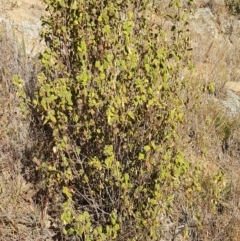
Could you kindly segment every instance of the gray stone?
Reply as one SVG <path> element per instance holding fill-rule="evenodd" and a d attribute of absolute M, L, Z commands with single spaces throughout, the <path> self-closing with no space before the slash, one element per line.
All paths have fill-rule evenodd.
<path fill-rule="evenodd" d="M 240 113 L 240 96 L 236 93 L 232 92 L 234 91 L 228 90 L 226 92 L 226 99 L 221 101 L 220 101 L 223 105 L 223 106 L 227 108 L 227 110 L 231 113 L 229 114 L 235 115 L 239 113 Z"/>

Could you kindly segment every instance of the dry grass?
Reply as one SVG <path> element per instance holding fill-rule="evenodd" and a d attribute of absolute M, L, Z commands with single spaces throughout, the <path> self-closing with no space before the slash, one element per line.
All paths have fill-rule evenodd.
<path fill-rule="evenodd" d="M 201 195 L 211 199 L 211 193 L 214 191 L 209 183 L 214 182 L 213 176 L 219 169 L 223 172 L 226 178 L 225 182 L 226 187 L 220 195 L 218 208 L 213 212 L 209 206 L 206 206 L 206 202 L 199 201 L 194 211 L 198 210 L 203 216 L 203 223 L 195 229 L 190 236 L 189 241 L 202 240 L 226 241 L 227 240 L 236 241 L 240 240 L 240 215 L 239 211 L 240 205 L 240 185 L 240 174 L 239 176 L 240 165 L 239 161 L 240 155 L 240 122 L 239 124 L 240 113 L 232 114 L 223 105 L 220 101 L 226 98 L 226 91 L 224 87 L 225 82 L 229 80 L 237 80 L 240 74 L 236 70 L 240 62 L 238 51 L 224 48 L 220 43 L 215 43 L 206 50 L 204 55 L 202 55 L 202 49 L 195 49 L 194 56 L 196 67 L 194 74 L 188 77 L 190 84 L 189 102 L 187 106 L 186 122 L 183 127 L 182 132 L 182 138 L 186 156 L 190 160 L 193 165 L 199 165 L 203 167 L 202 180 L 202 184 L 205 188 L 206 192 Z M 207 88 L 211 83 L 215 83 L 216 90 L 212 92 Z M 190 206 L 186 211 L 188 217 L 193 217 Z"/>
<path fill-rule="evenodd" d="M 216 97 L 208 92 L 203 90 L 200 96 L 197 88 L 201 88 L 203 80 L 199 79 L 195 80 L 191 75 L 192 84 L 192 90 L 189 96 L 189 102 L 187 107 L 186 120 L 181 130 L 182 134 L 181 140 L 184 148 L 186 157 L 192 164 L 192 168 L 200 166 L 201 176 L 200 182 L 202 189 L 196 197 L 192 196 L 196 203 L 192 206 L 186 207 L 184 204 L 185 195 L 179 201 L 179 210 L 182 210 L 181 224 L 188 230 L 189 234 L 188 238 L 177 240 L 184 240 L 195 241 L 202 240 L 206 241 L 210 240 L 221 241 L 236 241 L 240 240 L 240 224 L 239 201 L 240 189 L 239 185 L 240 181 L 240 177 L 239 173 L 240 167 L 239 159 L 240 155 L 239 148 L 240 140 L 239 136 L 240 126 L 238 122 L 240 115 L 233 116 L 229 114 L 225 108 L 218 102 L 216 102 Z M 211 204 L 212 196 L 221 183 L 216 183 L 214 176 L 220 171 L 225 175 L 225 183 L 226 187 L 222 186 L 222 191 L 219 196 L 217 208 L 213 210 Z M 201 224 L 197 222 L 196 215 L 197 211 L 200 215 Z M 224 89 L 220 89 L 218 96 L 224 96 Z"/>
<path fill-rule="evenodd" d="M 25 148 L 33 145 L 29 127 L 30 121 L 23 116 L 18 106 L 18 100 L 12 84 L 12 75 L 17 74 L 25 80 L 28 94 L 31 95 L 34 88 L 34 81 L 36 77 L 36 60 L 29 57 L 25 54 L 24 49 L 21 49 L 14 38 L 14 33 L 6 30 L 5 26 L 1 26 L 0 31 L 0 240 L 19 240 L 23 241 L 28 240 L 51 240 L 51 236 L 47 228 L 49 224 L 43 215 L 43 211 L 40 205 L 36 205 L 34 186 L 26 181 L 24 177 L 33 171 L 22 163 L 30 162 L 33 160 L 26 160 Z"/>

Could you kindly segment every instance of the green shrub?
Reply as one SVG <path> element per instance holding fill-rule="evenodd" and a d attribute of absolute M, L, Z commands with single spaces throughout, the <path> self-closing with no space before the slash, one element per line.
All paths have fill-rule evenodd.
<path fill-rule="evenodd" d="M 63 233 L 68 236 L 77 236 L 82 240 L 160 240 L 164 227 L 177 200 L 186 192 L 189 196 L 186 200 L 190 206 L 195 201 L 191 199 L 201 190 L 199 169 L 189 174 L 190 163 L 185 160 L 183 152 L 177 144 L 179 124 L 184 120 L 184 105 L 187 101 L 185 80 L 180 77 L 183 70 L 191 65 L 186 14 L 179 0 L 171 1 L 170 6 L 156 6 L 153 1 L 136 0 L 130 1 L 101 1 L 97 0 L 85 1 L 47 0 L 49 15 L 43 19 L 43 27 L 42 36 L 48 46 L 40 58 L 44 69 L 38 77 L 37 89 L 32 101 L 22 94 L 23 100 L 29 107 L 38 122 L 43 124 L 47 135 L 44 153 L 41 153 L 37 167 L 47 190 L 53 197 L 61 193 L 65 196 L 61 206 L 61 219 L 63 226 Z M 159 16 L 160 22 L 152 21 L 154 16 Z M 217 200 L 219 192 L 211 198 Z M 15 79 L 17 85 L 21 84 L 21 80 Z M 189 7 L 192 1 L 188 1 Z M 165 27 L 164 22 L 168 23 Z"/>

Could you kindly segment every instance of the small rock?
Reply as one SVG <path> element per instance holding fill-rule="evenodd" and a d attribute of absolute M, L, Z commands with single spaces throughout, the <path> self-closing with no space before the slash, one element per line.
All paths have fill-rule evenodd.
<path fill-rule="evenodd" d="M 231 81 L 227 81 L 229 82 L 226 82 L 224 86 L 225 88 L 225 89 L 233 91 L 233 92 L 240 93 L 240 82 Z"/>
<path fill-rule="evenodd" d="M 231 114 L 235 115 L 239 113 L 240 113 L 240 96 L 232 91 L 233 90 L 228 89 L 226 94 L 226 99 L 221 101 L 221 102 L 226 108 L 230 110 Z M 240 85 L 239 86 L 240 88 Z M 240 92 L 240 89 L 239 90 Z"/>

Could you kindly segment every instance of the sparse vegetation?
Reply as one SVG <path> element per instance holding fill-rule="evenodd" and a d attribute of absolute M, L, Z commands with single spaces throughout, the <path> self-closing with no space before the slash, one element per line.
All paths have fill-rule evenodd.
<path fill-rule="evenodd" d="M 0 49 L 4 56 L 1 67 L 2 100 L 1 139 L 1 194 L 0 208 L 4 215 L 0 222 L 1 239 L 6 240 L 181 240 L 239 240 L 239 225 L 238 202 L 240 193 L 238 171 L 239 143 L 238 134 L 240 126 L 235 124 L 238 117 L 225 114 L 226 110 L 210 98 L 215 95 L 224 95 L 212 82 L 202 83 L 192 68 L 187 17 L 180 1 L 173 1 L 170 7 L 164 1 L 155 6 L 146 1 L 69 1 L 48 0 L 48 9 L 51 14 L 44 18 L 42 35 L 47 47 L 38 60 L 27 56 L 2 27 Z"/>

